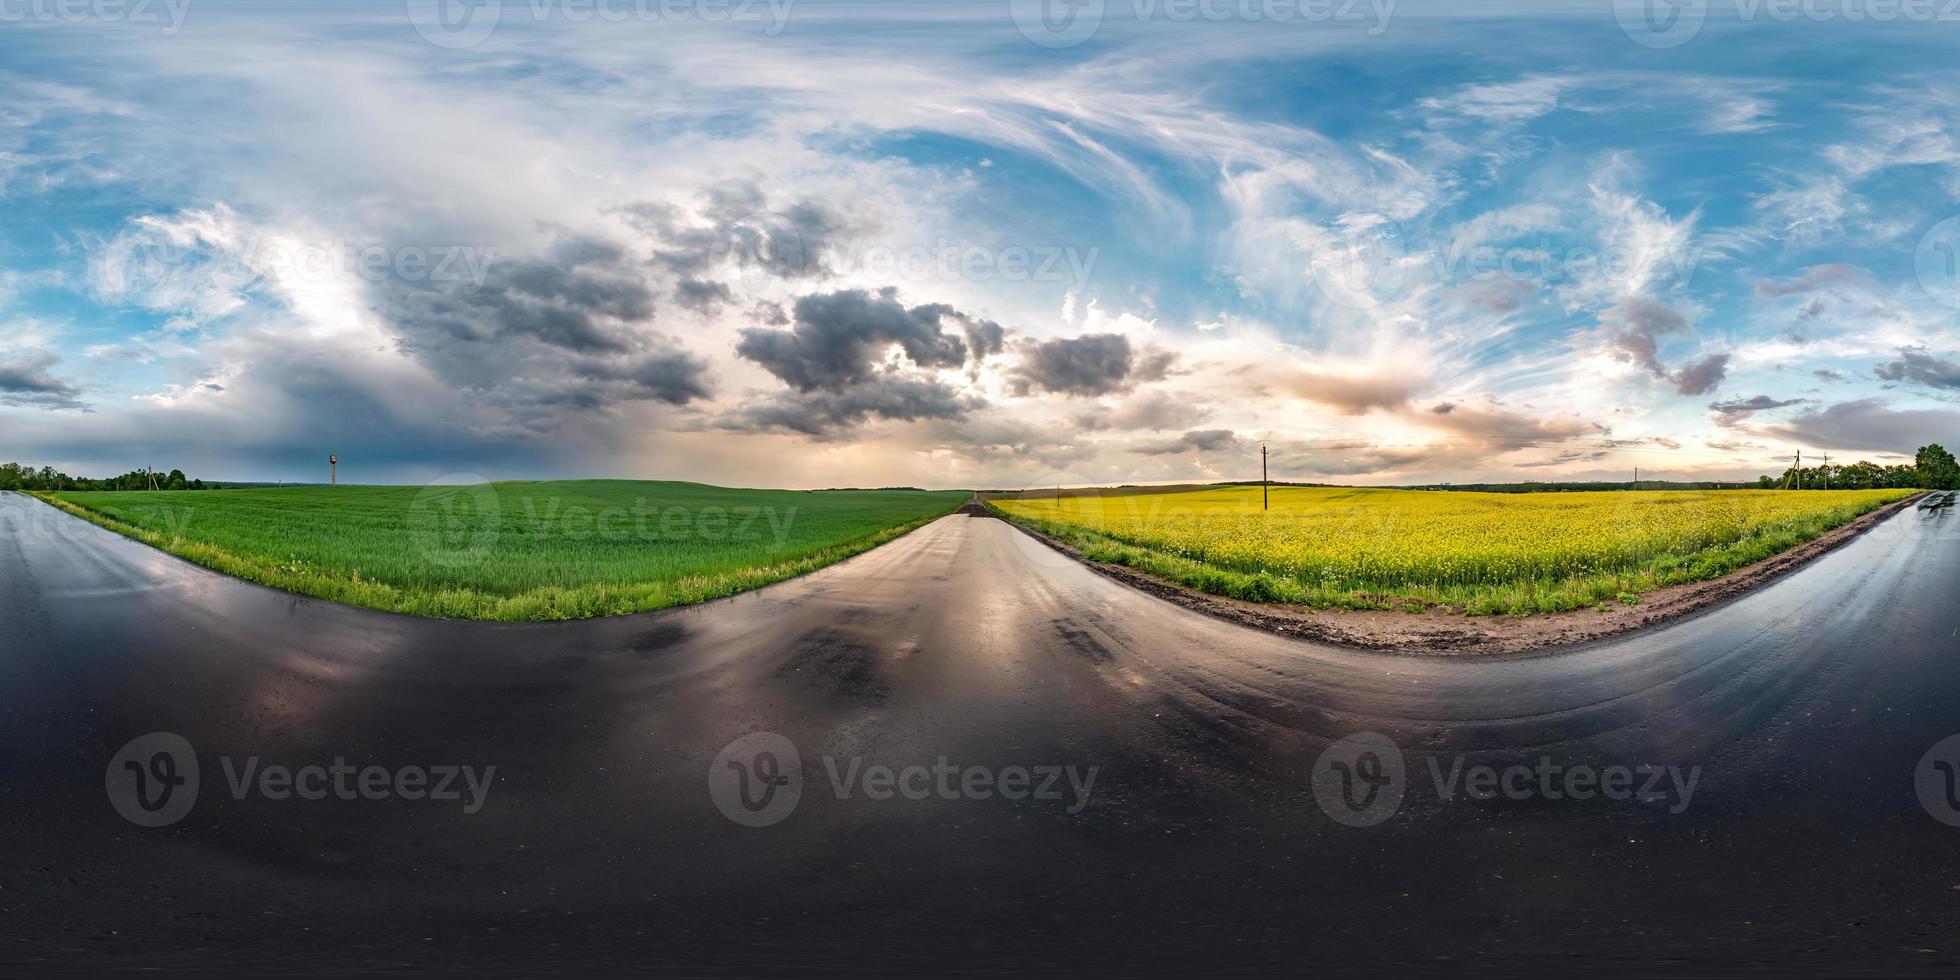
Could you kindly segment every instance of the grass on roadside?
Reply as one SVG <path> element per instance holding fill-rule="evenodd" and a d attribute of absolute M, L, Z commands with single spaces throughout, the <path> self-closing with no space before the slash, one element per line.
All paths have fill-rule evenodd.
<path fill-rule="evenodd" d="M 639 481 L 566 481 L 420 487 L 299 487 L 187 492 L 65 492 L 34 495 L 77 516 L 206 567 L 287 591 L 387 611 L 451 618 L 511 621 L 560 620 L 648 611 L 722 597 L 797 576 L 871 549 L 954 510 L 970 496 L 964 492 L 739 490 L 688 483 Z"/>

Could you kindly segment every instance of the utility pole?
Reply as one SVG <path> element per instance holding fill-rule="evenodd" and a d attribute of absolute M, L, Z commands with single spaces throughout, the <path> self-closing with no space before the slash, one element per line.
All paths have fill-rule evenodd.
<path fill-rule="evenodd" d="M 1637 485 L 1639 481 L 1639 467 L 1635 466 L 1634 483 L 1633 489 L 1637 489 Z"/>
<path fill-rule="evenodd" d="M 330 464 L 330 486 L 337 486 L 337 454 L 331 454 L 329 458 Z"/>
<path fill-rule="evenodd" d="M 1828 452 L 1824 452 L 1822 459 L 1822 468 L 1824 479 L 1824 489 L 1828 490 L 1830 487 L 1830 474 L 1828 460 Z"/>
<path fill-rule="evenodd" d="M 1269 510 L 1270 506 L 1270 484 L 1268 473 L 1267 459 L 1269 454 L 1267 445 L 1262 444 L 1261 450 L 1262 462 L 1262 510 Z"/>
<path fill-rule="evenodd" d="M 1801 450 L 1795 453 L 1795 460 L 1790 475 L 1785 482 L 1784 489 L 1801 489 L 1801 478 L 1800 474 L 1801 464 Z"/>

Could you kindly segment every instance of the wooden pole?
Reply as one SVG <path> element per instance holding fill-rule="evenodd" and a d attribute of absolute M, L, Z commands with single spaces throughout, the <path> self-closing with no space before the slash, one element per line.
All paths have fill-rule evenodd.
<path fill-rule="evenodd" d="M 1262 458 L 1262 510 L 1270 510 L 1270 499 L 1269 495 L 1270 485 L 1267 462 L 1268 454 L 1268 447 L 1262 444 L 1261 452 Z"/>

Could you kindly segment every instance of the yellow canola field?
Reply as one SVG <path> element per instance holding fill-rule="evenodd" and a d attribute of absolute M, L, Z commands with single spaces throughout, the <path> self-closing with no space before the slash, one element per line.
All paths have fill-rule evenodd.
<path fill-rule="evenodd" d="M 1800 543 L 1913 492 L 1905 490 L 1809 491 L 1760 490 L 1555 492 L 1516 494 L 1348 488 L 1274 488 L 1271 510 L 1261 510 L 1260 488 L 1252 486 L 1163 493 L 1111 492 L 992 501 L 1006 515 L 1068 540 L 1096 559 L 1136 566 L 1211 592 L 1257 600 L 1372 607 L 1392 605 L 1391 598 L 1462 605 L 1470 612 L 1527 612 L 1569 608 L 1632 596 L 1657 585 L 1713 577 Z"/>

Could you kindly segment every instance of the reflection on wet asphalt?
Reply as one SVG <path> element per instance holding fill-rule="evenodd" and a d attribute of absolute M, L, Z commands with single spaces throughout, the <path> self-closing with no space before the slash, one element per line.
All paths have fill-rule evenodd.
<path fill-rule="evenodd" d="M 208 573 L 12 494 L 0 496 L 0 964 L 81 964 L 200 972 L 235 964 L 302 972 L 415 965 L 720 970 L 1210 972 L 1236 967 L 1339 972 L 1397 965 L 1477 969 L 1948 971 L 1960 960 L 1960 829 L 1935 821 L 1914 767 L 1960 720 L 1960 520 L 1951 509 L 1906 510 L 1862 538 L 1742 600 L 1660 629 L 1547 655 L 1480 661 L 1383 656 L 1307 645 L 1196 615 L 1093 574 L 993 519 L 958 515 L 805 579 L 689 609 L 573 624 L 509 625 L 418 620 L 298 598 Z M 450 800 L 275 797 L 232 785 L 247 765 L 297 770 L 336 763 L 386 770 L 496 767 L 476 813 Z M 126 742 L 162 730 L 194 747 L 201 787 L 188 816 L 164 828 L 137 827 L 110 805 L 104 771 Z M 1378 732 L 1396 747 L 1362 759 L 1332 751 L 1321 765 L 1379 808 L 1372 824 L 1321 808 L 1315 766 L 1330 745 L 1357 732 Z M 1647 800 L 1570 799 L 1566 775 L 1616 769 L 1660 774 Z M 1493 800 L 1467 798 L 1465 780 L 1485 769 L 1530 771 Z M 776 754 L 722 749 L 757 731 L 783 735 L 797 759 L 785 774 Z"/>

